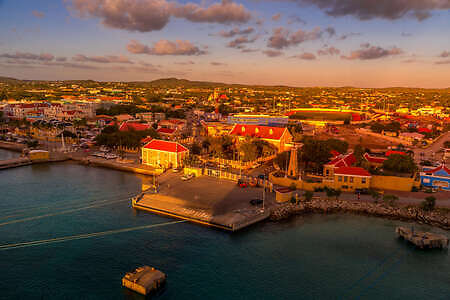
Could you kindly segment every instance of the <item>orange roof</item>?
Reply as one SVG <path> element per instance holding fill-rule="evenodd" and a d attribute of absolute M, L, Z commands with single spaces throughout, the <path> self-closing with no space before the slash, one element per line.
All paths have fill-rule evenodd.
<path fill-rule="evenodd" d="M 123 122 L 119 128 L 120 131 L 128 131 L 132 130 L 137 131 L 142 131 L 147 130 L 151 127 L 147 124 L 146 124 L 135 122 Z"/>
<path fill-rule="evenodd" d="M 175 129 L 165 128 L 160 128 L 156 131 L 159 133 L 166 134 L 172 134 L 176 131 Z"/>
<path fill-rule="evenodd" d="M 142 141 L 139 141 L 143 144 L 146 144 L 150 142 L 153 138 L 149 136 L 146 137 L 140 140 Z"/>
<path fill-rule="evenodd" d="M 334 173 L 337 175 L 357 176 L 368 177 L 372 176 L 371 175 L 368 171 L 362 168 L 358 167 L 340 167 L 336 169 Z"/>
<path fill-rule="evenodd" d="M 352 165 L 356 162 L 356 159 L 352 152 L 346 155 L 339 155 L 329 162 L 327 165 L 332 165 L 335 167 L 348 167 Z"/>
<path fill-rule="evenodd" d="M 146 144 L 143 148 L 148 149 L 158 150 L 160 151 L 177 153 L 184 152 L 188 151 L 188 149 L 182 145 L 176 142 L 175 142 L 153 139 L 152 141 Z"/>
<path fill-rule="evenodd" d="M 267 126 L 251 125 L 247 125 L 237 124 L 233 126 L 231 132 L 230 130 L 230 135 L 244 136 L 249 137 L 255 137 L 265 139 L 279 140 L 287 129 L 285 128 Z"/>

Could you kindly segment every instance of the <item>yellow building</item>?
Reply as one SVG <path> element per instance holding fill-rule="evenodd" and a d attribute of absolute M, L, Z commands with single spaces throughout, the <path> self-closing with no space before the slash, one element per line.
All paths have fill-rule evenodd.
<path fill-rule="evenodd" d="M 151 166 L 159 168 L 177 168 L 182 167 L 183 163 L 183 159 L 189 154 L 189 150 L 185 147 L 179 143 L 175 142 L 154 139 L 142 147 L 142 164 Z"/>
<path fill-rule="evenodd" d="M 366 170 L 362 168 L 358 167 L 339 167 L 334 170 L 334 189 L 339 189 L 343 191 L 354 191 L 357 189 L 370 189 L 371 174 Z"/>
<path fill-rule="evenodd" d="M 31 150 L 28 155 L 28 157 L 32 160 L 48 160 L 49 158 L 49 152 L 44 150 Z"/>

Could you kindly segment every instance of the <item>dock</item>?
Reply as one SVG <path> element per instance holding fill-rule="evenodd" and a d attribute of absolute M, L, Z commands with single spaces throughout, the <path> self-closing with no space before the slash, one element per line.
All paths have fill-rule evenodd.
<path fill-rule="evenodd" d="M 16 158 L 5 160 L 0 161 L 0 170 L 5 169 L 14 168 L 22 166 L 30 165 L 33 163 L 29 158 L 23 157 L 20 157 Z"/>
<path fill-rule="evenodd" d="M 166 279 L 166 275 L 162 272 L 152 267 L 147 266 L 143 266 L 136 269 L 135 271 L 127 273 L 125 275 L 122 279 L 122 285 L 136 292 L 145 296 L 157 290 L 165 284 Z"/>
<path fill-rule="evenodd" d="M 397 227 L 396 232 L 400 238 L 402 238 L 408 241 L 413 244 L 419 248 L 424 249 L 431 249 L 435 248 L 440 249 L 444 249 L 448 248 L 449 244 L 449 239 L 444 235 L 432 233 L 428 232 L 416 231 L 412 229 L 403 227 Z"/>

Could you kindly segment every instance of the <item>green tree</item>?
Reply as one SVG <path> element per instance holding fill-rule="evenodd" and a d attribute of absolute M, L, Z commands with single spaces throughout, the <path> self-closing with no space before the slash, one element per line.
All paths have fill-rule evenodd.
<path fill-rule="evenodd" d="M 398 196 L 394 195 L 393 195 L 388 194 L 383 196 L 383 201 L 390 206 L 394 206 L 397 200 L 399 199 Z"/>
<path fill-rule="evenodd" d="M 433 196 L 429 196 L 425 198 L 425 199 L 421 204 L 421 208 L 425 211 L 432 211 L 435 207 L 436 202 L 436 198 Z"/>
<path fill-rule="evenodd" d="M 386 170 L 394 172 L 403 173 L 412 173 L 416 171 L 417 170 L 417 166 L 412 157 L 411 157 L 407 155 L 395 154 L 391 154 L 388 158 L 388 159 L 383 162 L 383 168 Z"/>
<path fill-rule="evenodd" d="M 337 151 L 341 153 L 346 153 L 349 145 L 348 142 L 337 139 L 328 139 L 326 142 L 331 150 L 333 150 Z"/>
<path fill-rule="evenodd" d="M 304 195 L 305 199 L 306 202 L 307 200 L 307 202 L 311 201 L 314 195 L 314 193 L 310 191 L 306 191 Z"/>

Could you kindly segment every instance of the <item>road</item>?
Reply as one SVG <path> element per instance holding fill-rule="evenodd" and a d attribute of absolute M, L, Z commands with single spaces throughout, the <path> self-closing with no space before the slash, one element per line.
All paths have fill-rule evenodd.
<path fill-rule="evenodd" d="M 414 152 L 416 160 L 432 160 L 430 161 L 438 160 L 440 161 L 442 157 L 439 156 L 441 155 L 436 155 L 444 146 L 445 141 L 450 141 L 450 131 L 449 131 L 443 135 L 436 141 L 428 147 L 424 149 L 418 148 L 414 149 Z M 420 153 L 424 153 L 423 157 L 422 155 L 421 157 Z"/>

